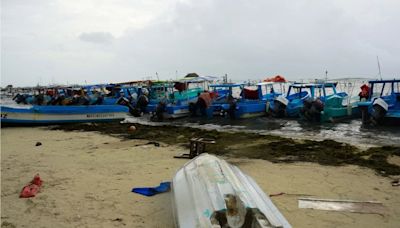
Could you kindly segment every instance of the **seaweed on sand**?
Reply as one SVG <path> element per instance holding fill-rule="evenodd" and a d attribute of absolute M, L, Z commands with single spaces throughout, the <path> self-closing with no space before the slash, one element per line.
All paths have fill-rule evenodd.
<path fill-rule="evenodd" d="M 223 155 L 233 157 L 243 157 L 260 159 L 264 159 L 273 162 L 314 162 L 323 165 L 332 165 L 334 166 L 352 164 L 373 169 L 379 174 L 384 176 L 389 175 L 400 175 L 400 167 L 394 164 L 388 163 L 388 157 L 393 155 L 400 156 L 400 147 L 385 146 L 381 147 L 376 147 L 363 151 L 358 148 L 348 144 L 339 142 L 332 140 L 314 141 L 310 140 L 298 140 L 275 136 L 250 133 L 238 132 L 231 133 L 212 130 L 211 131 L 187 127 L 171 126 L 151 126 L 135 124 L 136 130 L 130 131 L 127 129 L 133 124 L 107 123 L 94 124 L 74 124 L 55 126 L 50 129 L 70 131 L 72 130 L 91 131 L 97 131 L 106 134 L 117 135 L 126 139 L 146 139 L 174 145 L 178 144 L 185 145 L 191 137 L 202 137 L 211 138 L 216 140 L 216 144 L 207 146 L 207 152 L 219 155 Z"/>

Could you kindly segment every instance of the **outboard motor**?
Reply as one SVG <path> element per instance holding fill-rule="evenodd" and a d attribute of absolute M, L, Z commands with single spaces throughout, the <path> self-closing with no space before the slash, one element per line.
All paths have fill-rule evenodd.
<path fill-rule="evenodd" d="M 273 110 L 271 110 L 273 116 L 276 117 L 281 118 L 286 116 L 286 108 L 289 103 L 289 100 L 282 96 L 278 96 L 274 101 L 274 106 Z"/>
<path fill-rule="evenodd" d="M 303 106 L 301 110 L 300 111 L 301 114 L 307 119 L 309 119 L 309 110 L 311 109 L 312 105 L 312 99 L 310 98 L 306 99 L 303 102 Z"/>
<path fill-rule="evenodd" d="M 368 111 L 368 106 L 366 105 L 360 105 L 358 106 L 361 113 L 362 124 L 368 124 L 370 120 L 370 117 Z"/>
<path fill-rule="evenodd" d="M 149 103 L 149 101 L 146 95 L 140 95 L 136 104 L 136 108 L 141 112 L 145 112 L 145 110 L 147 106 Z"/>
<path fill-rule="evenodd" d="M 307 120 L 311 121 L 315 121 L 319 122 L 321 119 L 321 112 L 322 112 L 324 108 L 324 105 L 319 98 L 314 101 L 310 100 L 312 99 L 308 99 L 303 102 L 303 108 L 301 111 L 303 115 Z"/>
<path fill-rule="evenodd" d="M 22 104 L 27 104 L 26 97 L 25 95 L 22 95 L 18 93 L 19 94 L 16 94 L 13 98 L 17 104 L 24 103 Z"/>
<path fill-rule="evenodd" d="M 229 114 L 230 119 L 234 119 L 236 118 L 235 114 L 237 105 L 236 106 L 236 102 L 233 102 L 229 104 L 229 109 L 227 111 L 228 116 Z"/>
<path fill-rule="evenodd" d="M 228 114 L 231 119 L 235 119 L 236 118 L 235 111 L 236 113 L 237 103 L 236 105 L 237 101 L 231 94 L 229 94 L 226 101 L 228 103 L 223 105 L 224 115 L 227 114 Z M 226 106 L 229 105 L 229 107 Z"/>
<path fill-rule="evenodd" d="M 207 106 L 206 102 L 202 97 L 198 97 L 197 102 L 195 103 L 191 102 L 189 105 L 189 110 L 192 116 L 192 117 L 201 116 L 206 116 L 207 114 L 206 115 Z"/>
<path fill-rule="evenodd" d="M 189 105 L 189 112 L 191 116 L 192 117 L 198 116 L 197 115 L 197 111 L 196 104 L 192 102 L 190 102 Z"/>
<path fill-rule="evenodd" d="M 315 121 L 320 122 L 321 120 L 321 114 L 324 109 L 324 104 L 320 99 L 316 99 L 312 104 L 312 106 L 311 113 L 314 118 Z"/>
<path fill-rule="evenodd" d="M 373 103 L 373 111 L 371 114 L 371 120 L 372 124 L 377 125 L 382 123 L 385 116 L 388 110 L 388 104 L 381 98 L 377 98 Z"/>
<path fill-rule="evenodd" d="M 163 121 L 164 119 L 164 114 L 166 106 L 167 105 L 163 102 L 159 102 L 157 106 L 155 111 L 155 115 L 152 119 L 155 117 L 159 121 Z"/>
<path fill-rule="evenodd" d="M 129 111 L 133 116 L 138 117 L 140 116 L 140 113 L 138 109 L 132 106 L 132 104 L 130 103 L 128 98 L 124 97 L 120 97 L 117 101 L 117 104 L 121 105 L 126 106 L 129 108 Z"/>

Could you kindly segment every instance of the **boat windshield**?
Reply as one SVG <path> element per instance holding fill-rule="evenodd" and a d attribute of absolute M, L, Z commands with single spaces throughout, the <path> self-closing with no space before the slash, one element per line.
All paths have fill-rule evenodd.
<path fill-rule="evenodd" d="M 370 81 L 371 98 L 385 97 L 390 96 L 395 96 L 395 94 L 399 95 L 400 91 L 400 80 L 384 80 L 380 81 Z"/>
<path fill-rule="evenodd" d="M 258 84 L 262 91 L 262 95 L 265 96 L 273 94 L 277 94 L 278 95 L 282 94 L 286 94 L 286 91 L 288 91 L 289 84 L 287 83 L 260 83 Z"/>
<path fill-rule="evenodd" d="M 372 93 L 372 98 L 377 98 L 391 95 L 392 93 L 391 83 L 375 83 L 371 85 Z"/>
<path fill-rule="evenodd" d="M 290 99 L 300 99 L 306 96 L 307 95 L 311 96 L 311 88 L 309 87 L 298 87 L 290 86 L 287 94 L 287 98 Z"/>

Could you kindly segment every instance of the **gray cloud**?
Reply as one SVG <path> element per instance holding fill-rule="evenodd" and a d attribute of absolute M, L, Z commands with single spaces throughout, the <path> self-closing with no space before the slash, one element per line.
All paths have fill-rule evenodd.
<path fill-rule="evenodd" d="M 220 75 L 227 73 L 234 79 L 262 78 L 268 75 L 282 74 L 294 79 L 321 77 L 326 68 L 333 77 L 354 76 L 365 76 L 374 77 L 376 73 L 376 54 L 386 61 L 386 75 L 392 77 L 400 73 L 399 56 L 399 43 L 395 43 L 395 37 L 399 37 L 399 31 L 393 31 L 393 26 L 400 18 L 397 14 L 385 15 L 381 12 L 372 13 L 372 19 L 385 18 L 382 22 L 361 25 L 363 15 L 355 15 L 344 10 L 345 6 L 316 1 L 303 1 L 295 3 L 288 1 L 281 3 L 273 1 L 258 1 L 258 3 L 243 1 L 232 4 L 228 1 L 213 1 L 209 2 L 194 1 L 177 4 L 174 19 L 168 22 L 161 22 L 143 30 L 128 32 L 118 43 L 119 48 L 117 52 L 119 57 L 132 60 L 129 64 L 135 64 L 144 72 L 158 71 L 160 75 L 170 76 L 176 67 L 182 73 L 197 71 L 204 74 L 215 74 Z M 381 37 L 376 41 L 374 33 L 392 34 L 392 37 Z"/>
<path fill-rule="evenodd" d="M 90 12 L 75 13 L 55 4 L 14 5 L 10 0 L 2 6 L 2 48 L 1 71 L 3 84 L 36 84 L 40 78 L 44 84 L 54 78 L 56 82 L 97 82 L 134 80 L 149 76 L 154 76 L 157 71 L 161 79 L 175 78 L 176 69 L 180 77 L 189 72 L 196 72 L 200 74 L 221 76 L 226 73 L 233 79 L 260 79 L 266 76 L 280 74 L 294 80 L 322 77 L 327 68 L 330 77 L 363 76 L 374 77 L 378 74 L 376 56 L 379 55 L 383 75 L 388 78 L 400 77 L 400 32 L 397 28 L 400 23 L 400 16 L 397 12 L 400 2 L 396 0 L 358 0 L 350 1 L 342 0 L 328 1 L 308 0 L 288 1 L 233 1 L 226 0 L 204 1 L 179 1 L 159 15 L 153 15 L 151 22 L 138 27 L 130 26 L 128 19 L 115 21 L 107 27 L 124 22 L 127 29 L 120 35 L 116 35 L 101 25 L 105 22 L 81 25 L 80 21 L 98 21 L 103 14 L 96 15 L 95 19 L 90 18 Z M 125 9 L 131 7 L 140 10 L 129 1 L 121 1 L 112 5 L 116 13 L 118 7 Z M 88 45 L 89 42 L 108 45 Z M 94 30 L 102 32 L 81 32 Z M 108 20 L 114 20 L 112 14 Z M 32 16 L 29 12 L 36 12 Z"/>
<path fill-rule="evenodd" d="M 107 44 L 112 42 L 114 38 L 112 34 L 109 32 L 92 32 L 88 33 L 84 32 L 79 35 L 79 39 L 86 42 L 99 43 Z"/>

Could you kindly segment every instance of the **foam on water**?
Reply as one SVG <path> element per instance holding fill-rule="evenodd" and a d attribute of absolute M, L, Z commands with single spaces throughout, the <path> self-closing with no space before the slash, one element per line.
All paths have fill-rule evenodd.
<path fill-rule="evenodd" d="M 276 119 L 264 117 L 240 120 L 231 120 L 223 118 L 206 119 L 196 118 L 188 118 L 165 122 L 151 122 L 147 116 L 137 118 L 132 117 L 126 120 L 127 122 L 155 126 L 178 126 L 189 127 L 206 130 L 214 130 L 226 132 L 240 132 L 253 133 L 265 135 L 274 135 L 291 138 L 300 139 L 319 140 L 317 141 L 328 139 L 351 144 L 362 148 L 366 148 L 376 146 L 400 146 L 400 126 L 393 127 L 389 126 L 373 128 L 362 127 L 361 120 L 355 120 L 339 123 L 316 124 L 290 119 Z"/>

